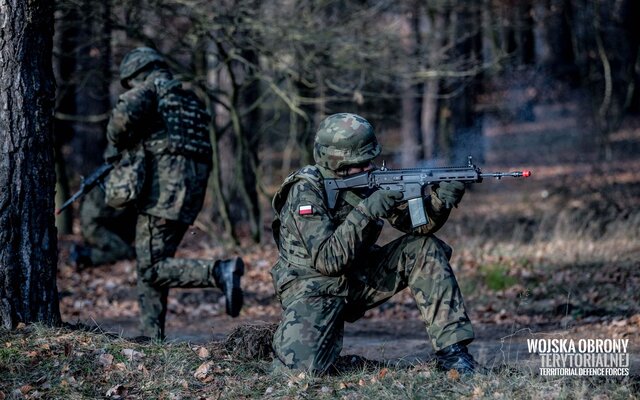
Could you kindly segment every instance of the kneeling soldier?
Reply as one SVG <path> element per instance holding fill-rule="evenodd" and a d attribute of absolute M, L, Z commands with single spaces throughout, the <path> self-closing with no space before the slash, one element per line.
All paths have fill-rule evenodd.
<path fill-rule="evenodd" d="M 381 151 L 372 126 L 363 118 L 354 114 L 342 113 L 329 116 L 321 123 L 315 139 L 314 156 L 316 165 L 304 167 L 287 178 L 272 201 L 275 212 L 274 233 L 279 249 L 279 258 L 271 272 L 276 292 L 283 308 L 283 318 L 274 336 L 275 364 L 316 373 L 325 373 L 342 351 L 344 321 L 355 322 L 367 310 L 382 304 L 398 292 L 408 287 L 412 292 L 436 353 L 438 365 L 444 370 L 455 369 L 463 373 L 473 372 L 476 364 L 466 347 L 475 337 L 465 309 L 462 296 L 449 262 L 452 250 L 448 245 L 433 235 L 447 220 L 452 205 L 458 205 L 465 191 L 462 182 L 442 182 L 423 198 L 430 222 L 412 230 L 406 204 L 400 204 L 401 193 L 394 191 L 342 191 L 334 209 L 328 209 L 322 179 L 348 176 L 373 169 L 372 161 Z M 382 247 L 375 245 L 384 223 L 382 217 L 405 235 Z"/>

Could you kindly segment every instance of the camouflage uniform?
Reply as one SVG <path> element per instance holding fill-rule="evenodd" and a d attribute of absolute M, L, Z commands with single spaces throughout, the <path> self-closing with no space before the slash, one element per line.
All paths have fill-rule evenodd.
<path fill-rule="evenodd" d="M 329 210 L 326 204 L 322 178 L 336 177 L 333 171 L 341 167 L 332 163 L 332 157 L 318 156 L 324 149 L 316 145 L 316 159 L 330 160 L 324 165 L 307 166 L 288 177 L 272 202 L 278 218 L 274 227 L 279 248 L 280 257 L 271 272 L 276 292 L 284 310 L 282 320 L 274 336 L 273 346 L 277 362 L 291 368 L 323 373 L 336 360 L 342 348 L 344 321 L 352 322 L 360 318 L 364 312 L 385 302 L 399 291 L 407 287 L 411 290 L 434 348 L 438 350 L 455 343 L 468 343 L 475 337 L 455 277 L 448 261 L 451 255 L 451 248 L 433 235 L 447 220 L 449 212 L 433 191 L 424 200 L 429 220 L 428 224 L 412 230 L 406 205 L 397 207 L 387 220 L 395 228 L 408 234 L 382 247 L 375 245 L 382 228 L 383 220 L 369 217 L 362 207 L 362 200 L 370 193 L 342 192 L 335 209 Z M 363 159 L 368 161 L 380 152 L 376 142 L 356 144 L 368 153 Z M 348 119 L 343 123 L 357 125 L 358 121 Z M 335 158 L 337 163 L 340 158 L 339 153 Z"/>
<path fill-rule="evenodd" d="M 203 204 L 209 173 L 211 168 L 210 157 L 199 159 L 171 150 L 168 145 L 168 134 L 158 108 L 158 82 L 172 81 L 172 74 L 164 68 L 154 68 L 144 80 L 120 96 L 110 118 L 107 128 L 107 139 L 118 151 L 133 147 L 142 141 L 145 151 L 146 168 L 144 188 L 136 203 L 138 211 L 135 240 L 137 263 L 137 283 L 143 335 L 163 338 L 168 290 L 173 287 L 191 288 L 200 287 L 216 287 L 215 267 L 220 261 L 173 258 L 176 250 L 189 226 L 193 223 Z M 129 86 L 123 77 L 123 86 Z M 153 55 L 157 54 L 148 49 Z"/>
<path fill-rule="evenodd" d="M 136 219 L 136 210 L 132 207 L 117 209 L 109 206 L 105 203 L 104 192 L 99 189 L 94 189 L 86 195 L 80 207 L 80 223 L 82 236 L 88 249 L 88 255 L 91 265 L 99 265 L 112 263 L 124 259 L 131 259 L 135 257 L 135 253 L 133 245 Z"/>

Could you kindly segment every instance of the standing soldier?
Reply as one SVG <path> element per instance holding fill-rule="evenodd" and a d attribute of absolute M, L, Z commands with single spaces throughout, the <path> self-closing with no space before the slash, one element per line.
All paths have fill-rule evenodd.
<path fill-rule="evenodd" d="M 135 242 L 137 263 L 137 283 L 143 335 L 163 339 L 169 288 L 219 287 L 226 297 L 226 312 L 233 317 L 237 316 L 242 306 L 242 292 L 240 288 L 240 279 L 244 271 L 243 261 L 239 258 L 221 261 L 174 258 L 176 250 L 189 225 L 193 223 L 203 204 L 211 163 L 211 149 L 208 126 L 210 118 L 204 106 L 191 91 L 183 89 L 180 81 L 174 79 L 162 55 L 149 47 L 139 47 L 125 55 L 120 66 L 121 83 L 128 91 L 121 95 L 112 113 L 107 128 L 107 139 L 119 151 L 143 152 L 142 173 L 126 173 L 131 164 L 120 162 L 111 173 L 107 182 L 107 193 L 116 193 L 123 188 L 140 187 L 139 192 L 125 194 L 134 202 L 138 211 Z M 144 183 L 127 181 L 142 177 Z"/>
<path fill-rule="evenodd" d="M 397 204 L 402 194 L 395 191 L 342 191 L 335 208 L 329 211 L 324 195 L 323 178 L 344 177 L 373 169 L 372 161 L 381 151 L 372 127 L 364 118 L 354 114 L 341 113 L 329 116 L 321 123 L 315 139 L 314 154 L 316 165 L 304 167 L 287 178 L 273 199 L 275 213 L 274 232 L 280 255 L 271 272 L 277 295 L 283 306 L 283 317 L 274 336 L 275 365 L 317 373 L 325 373 L 339 355 L 342 348 L 344 321 L 353 322 L 361 317 L 365 311 L 381 304 L 406 287 L 411 290 L 435 350 L 438 364 L 443 370 L 455 369 L 463 373 L 472 373 L 476 365 L 466 346 L 475 336 L 465 309 L 462 296 L 449 262 L 452 249 L 433 235 L 447 220 L 452 206 L 459 203 L 464 193 L 464 184 L 455 181 L 441 183 L 424 196 L 424 203 L 429 219 L 428 224 L 412 230 L 406 204 Z M 382 217 L 387 219 L 393 227 L 407 234 L 382 247 L 375 245 L 383 225 Z"/>

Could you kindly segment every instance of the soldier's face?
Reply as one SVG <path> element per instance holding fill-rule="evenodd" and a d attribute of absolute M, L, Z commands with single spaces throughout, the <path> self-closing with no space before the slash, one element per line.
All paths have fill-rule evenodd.
<path fill-rule="evenodd" d="M 127 82 L 129 86 L 129 87 L 133 88 L 138 86 L 144 81 L 135 76 L 134 78 L 130 78 Z"/>

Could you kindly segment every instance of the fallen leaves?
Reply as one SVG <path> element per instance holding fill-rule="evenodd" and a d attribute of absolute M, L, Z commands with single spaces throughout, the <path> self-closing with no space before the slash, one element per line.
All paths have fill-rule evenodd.
<path fill-rule="evenodd" d="M 475 386 L 473 391 L 472 398 L 473 400 L 482 399 L 485 394 L 484 390 L 479 386 Z"/>
<path fill-rule="evenodd" d="M 25 395 L 29 393 L 33 388 L 32 386 L 27 384 L 28 385 L 24 385 L 19 389 L 22 394 Z"/>
<path fill-rule="evenodd" d="M 448 379 L 452 381 L 458 381 L 460 378 L 460 374 L 458 371 L 454 369 L 450 369 L 446 374 Z"/>
<path fill-rule="evenodd" d="M 195 372 L 194 375 L 195 378 L 201 381 L 204 381 L 208 376 L 210 371 L 211 371 L 213 364 L 213 362 L 207 362 L 200 365 Z"/>
<path fill-rule="evenodd" d="M 210 356 L 210 352 L 206 347 L 202 346 L 201 346 L 197 348 L 196 352 L 199 358 L 204 359 L 208 359 Z"/>
<path fill-rule="evenodd" d="M 127 395 L 128 392 L 127 387 L 121 384 L 117 384 L 109 389 L 105 394 L 106 397 L 111 398 L 118 399 L 122 398 Z"/>
<path fill-rule="evenodd" d="M 196 370 L 193 375 L 195 378 L 204 383 L 210 383 L 215 379 L 215 375 L 219 375 L 230 372 L 229 368 L 223 368 L 212 361 L 207 361 L 209 362 L 202 363 Z"/>
<path fill-rule="evenodd" d="M 144 357 L 144 353 L 137 351 L 136 350 L 127 348 L 128 349 L 122 349 L 121 353 L 130 361 L 138 361 Z"/>
<path fill-rule="evenodd" d="M 112 365 L 114 360 L 114 356 L 108 353 L 102 353 L 98 358 L 98 363 L 104 367 L 104 368 L 108 368 Z"/>

